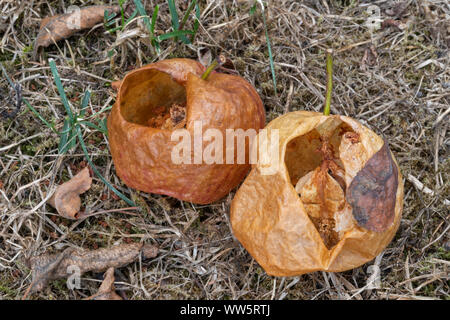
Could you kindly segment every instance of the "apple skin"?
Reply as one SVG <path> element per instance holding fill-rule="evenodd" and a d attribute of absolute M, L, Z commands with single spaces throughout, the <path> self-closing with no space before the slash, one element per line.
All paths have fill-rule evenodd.
<path fill-rule="evenodd" d="M 178 199 L 199 204 L 207 204 L 217 201 L 226 195 L 244 179 L 251 167 L 247 160 L 244 164 L 226 162 L 224 151 L 222 164 L 207 164 L 203 162 L 198 164 L 177 164 L 172 161 L 171 155 L 173 148 L 180 142 L 171 140 L 172 130 L 154 128 L 147 126 L 146 122 L 151 115 L 153 109 L 162 106 L 170 107 L 171 103 L 185 103 L 187 110 L 185 129 L 194 137 L 194 122 L 201 123 L 203 132 L 210 128 L 218 129 L 223 135 L 225 142 L 225 129 L 253 129 L 257 131 L 265 126 L 265 112 L 261 99 L 253 86 L 240 76 L 212 72 L 206 81 L 200 78 L 205 69 L 200 63 L 190 59 L 168 59 L 145 66 L 128 73 L 120 84 L 116 101 L 108 118 L 107 125 L 111 152 L 117 175 L 130 187 L 144 192 L 168 195 Z M 208 144 L 203 142 L 203 148 Z"/>

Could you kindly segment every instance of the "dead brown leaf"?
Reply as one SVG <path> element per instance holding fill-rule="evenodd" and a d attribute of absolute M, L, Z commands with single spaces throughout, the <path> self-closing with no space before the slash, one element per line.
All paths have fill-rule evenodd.
<path fill-rule="evenodd" d="M 115 291 L 114 280 L 115 282 L 114 272 L 114 268 L 111 267 L 106 271 L 104 275 L 104 279 L 97 293 L 83 300 L 123 300 Z"/>
<path fill-rule="evenodd" d="M 69 37 L 83 29 L 91 28 L 103 20 L 105 9 L 110 13 L 120 11 L 120 6 L 98 5 L 82 7 L 79 10 L 42 19 L 40 29 L 34 45 L 33 59 L 36 58 L 39 48 L 48 46 L 55 42 Z"/>
<path fill-rule="evenodd" d="M 221 73 L 226 73 L 236 75 L 240 74 L 239 73 L 236 69 L 236 68 L 232 60 L 226 56 L 224 56 L 224 61 L 218 66 L 217 71 Z"/>
<path fill-rule="evenodd" d="M 391 16 L 397 19 L 400 19 L 404 17 L 408 12 L 405 10 L 408 8 L 412 1 L 401 1 L 403 2 L 396 3 L 393 7 L 392 9 L 386 10 L 386 14 L 389 16 Z"/>
<path fill-rule="evenodd" d="M 113 90 L 118 91 L 119 87 L 120 89 L 121 81 L 119 80 L 117 81 L 113 81 L 111 84 L 112 89 L 115 89 Z"/>
<path fill-rule="evenodd" d="M 398 186 L 398 170 L 392 156 L 386 140 L 383 147 L 368 160 L 366 164 L 358 173 L 350 185 L 347 192 L 347 200 L 353 209 L 353 215 L 359 225 L 369 230 L 377 232 L 383 232 L 392 225 L 395 217 L 396 193 Z"/>
<path fill-rule="evenodd" d="M 212 56 L 211 52 L 209 48 L 205 48 L 201 47 L 203 48 L 198 48 L 197 53 L 198 59 L 201 64 L 206 68 L 211 64 L 212 60 Z"/>
<path fill-rule="evenodd" d="M 398 31 L 401 31 L 405 29 L 406 27 L 406 25 L 401 22 L 402 21 L 391 19 L 385 19 L 381 24 L 381 29 L 385 29 L 390 27 Z"/>
<path fill-rule="evenodd" d="M 367 70 L 368 65 L 370 68 L 376 64 L 378 55 L 375 47 L 372 43 L 370 46 L 365 49 L 364 55 L 361 62 L 360 68 L 363 70 Z"/>
<path fill-rule="evenodd" d="M 79 195 L 85 192 L 90 189 L 92 181 L 92 177 L 90 175 L 89 168 L 85 167 L 76 175 L 73 178 L 57 187 L 57 188 L 54 194 L 49 200 L 49 204 L 55 208 L 61 216 L 67 218 L 72 219 L 76 219 L 80 217 L 76 214 L 79 213 L 81 205 L 81 200 Z"/>
<path fill-rule="evenodd" d="M 43 290 L 50 281 L 62 278 L 66 278 L 73 274 L 73 270 L 78 270 L 80 276 L 87 271 L 102 272 L 110 268 L 119 268 L 136 260 L 142 252 L 143 259 L 154 258 L 158 252 L 158 248 L 152 245 L 140 243 L 133 243 L 131 244 L 123 244 L 109 248 L 103 248 L 95 250 L 88 250 L 68 248 L 62 252 L 54 254 L 44 254 L 30 258 L 27 263 L 32 270 L 32 282 L 25 295 L 24 300 L 28 294 Z"/>

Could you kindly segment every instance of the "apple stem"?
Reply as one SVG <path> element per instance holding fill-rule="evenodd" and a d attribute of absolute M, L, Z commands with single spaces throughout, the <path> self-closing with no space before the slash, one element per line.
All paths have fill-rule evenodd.
<path fill-rule="evenodd" d="M 223 65 L 226 61 L 226 57 L 223 55 L 219 55 L 207 68 L 206 70 L 201 77 L 203 80 L 207 80 L 207 79 L 212 71 L 219 66 Z"/>
<path fill-rule="evenodd" d="M 333 51 L 331 49 L 327 49 L 326 54 L 326 66 L 327 78 L 326 91 L 326 95 L 324 107 L 324 115 L 328 116 L 330 113 L 331 100 L 332 90 L 332 83 L 333 77 L 332 73 L 333 69 L 333 60 L 332 55 Z"/>

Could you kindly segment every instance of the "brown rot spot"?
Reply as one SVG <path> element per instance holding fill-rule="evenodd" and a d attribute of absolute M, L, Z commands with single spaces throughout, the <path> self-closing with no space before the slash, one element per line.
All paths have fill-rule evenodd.
<path fill-rule="evenodd" d="M 387 141 L 385 141 L 383 147 L 368 160 L 366 164 L 357 174 L 351 183 L 347 191 L 347 201 L 351 206 L 353 210 L 353 215 L 360 226 L 366 229 L 377 232 L 382 232 L 392 225 L 395 215 L 395 210 L 396 196 L 398 184 L 398 169 L 391 155 Z"/>
<path fill-rule="evenodd" d="M 344 137 L 350 141 L 353 144 L 360 142 L 360 137 L 358 133 L 354 132 L 345 132 L 344 135 Z"/>
<path fill-rule="evenodd" d="M 155 116 L 148 119 L 147 124 L 150 127 L 164 129 L 172 130 L 181 128 L 185 127 L 186 121 L 185 116 L 186 118 L 186 106 L 174 103 L 168 110 L 164 107 L 158 107 L 154 109 Z"/>

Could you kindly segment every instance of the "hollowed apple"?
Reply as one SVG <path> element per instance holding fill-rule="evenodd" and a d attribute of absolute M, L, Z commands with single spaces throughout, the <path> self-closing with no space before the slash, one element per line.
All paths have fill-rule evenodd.
<path fill-rule="evenodd" d="M 225 136 L 226 129 L 259 129 L 264 126 L 265 118 L 263 105 L 255 89 L 245 80 L 238 76 L 213 72 L 205 81 L 200 77 L 206 69 L 198 62 L 188 59 L 170 59 L 151 64 L 133 71 L 126 75 L 120 85 L 116 102 L 108 119 L 108 130 L 111 152 L 117 174 L 128 186 L 145 192 L 163 194 L 183 200 L 201 204 L 211 203 L 223 197 L 241 182 L 250 168 L 250 163 L 225 162 L 221 163 L 174 163 L 172 153 L 179 141 L 172 139 L 174 130 L 183 129 L 193 137 L 194 125 L 200 123 L 204 131 L 210 128 L 218 129 Z M 197 142 L 196 149 L 208 144 L 204 141 Z M 194 158 L 194 141 L 192 141 L 191 158 Z"/>
<path fill-rule="evenodd" d="M 386 142 L 372 131 L 351 118 L 343 116 L 326 116 L 320 113 L 300 111 L 290 113 L 273 120 L 266 128 L 269 135 L 272 130 L 279 130 L 279 153 L 268 154 L 269 158 L 279 157 L 280 164 L 273 174 L 265 174 L 261 163 L 256 164 L 236 194 L 231 207 L 231 223 L 235 236 L 269 274 L 279 276 L 291 276 L 319 270 L 336 272 L 355 268 L 373 259 L 388 245 L 398 228 L 401 216 L 403 199 L 403 182 L 398 166 Z"/>

